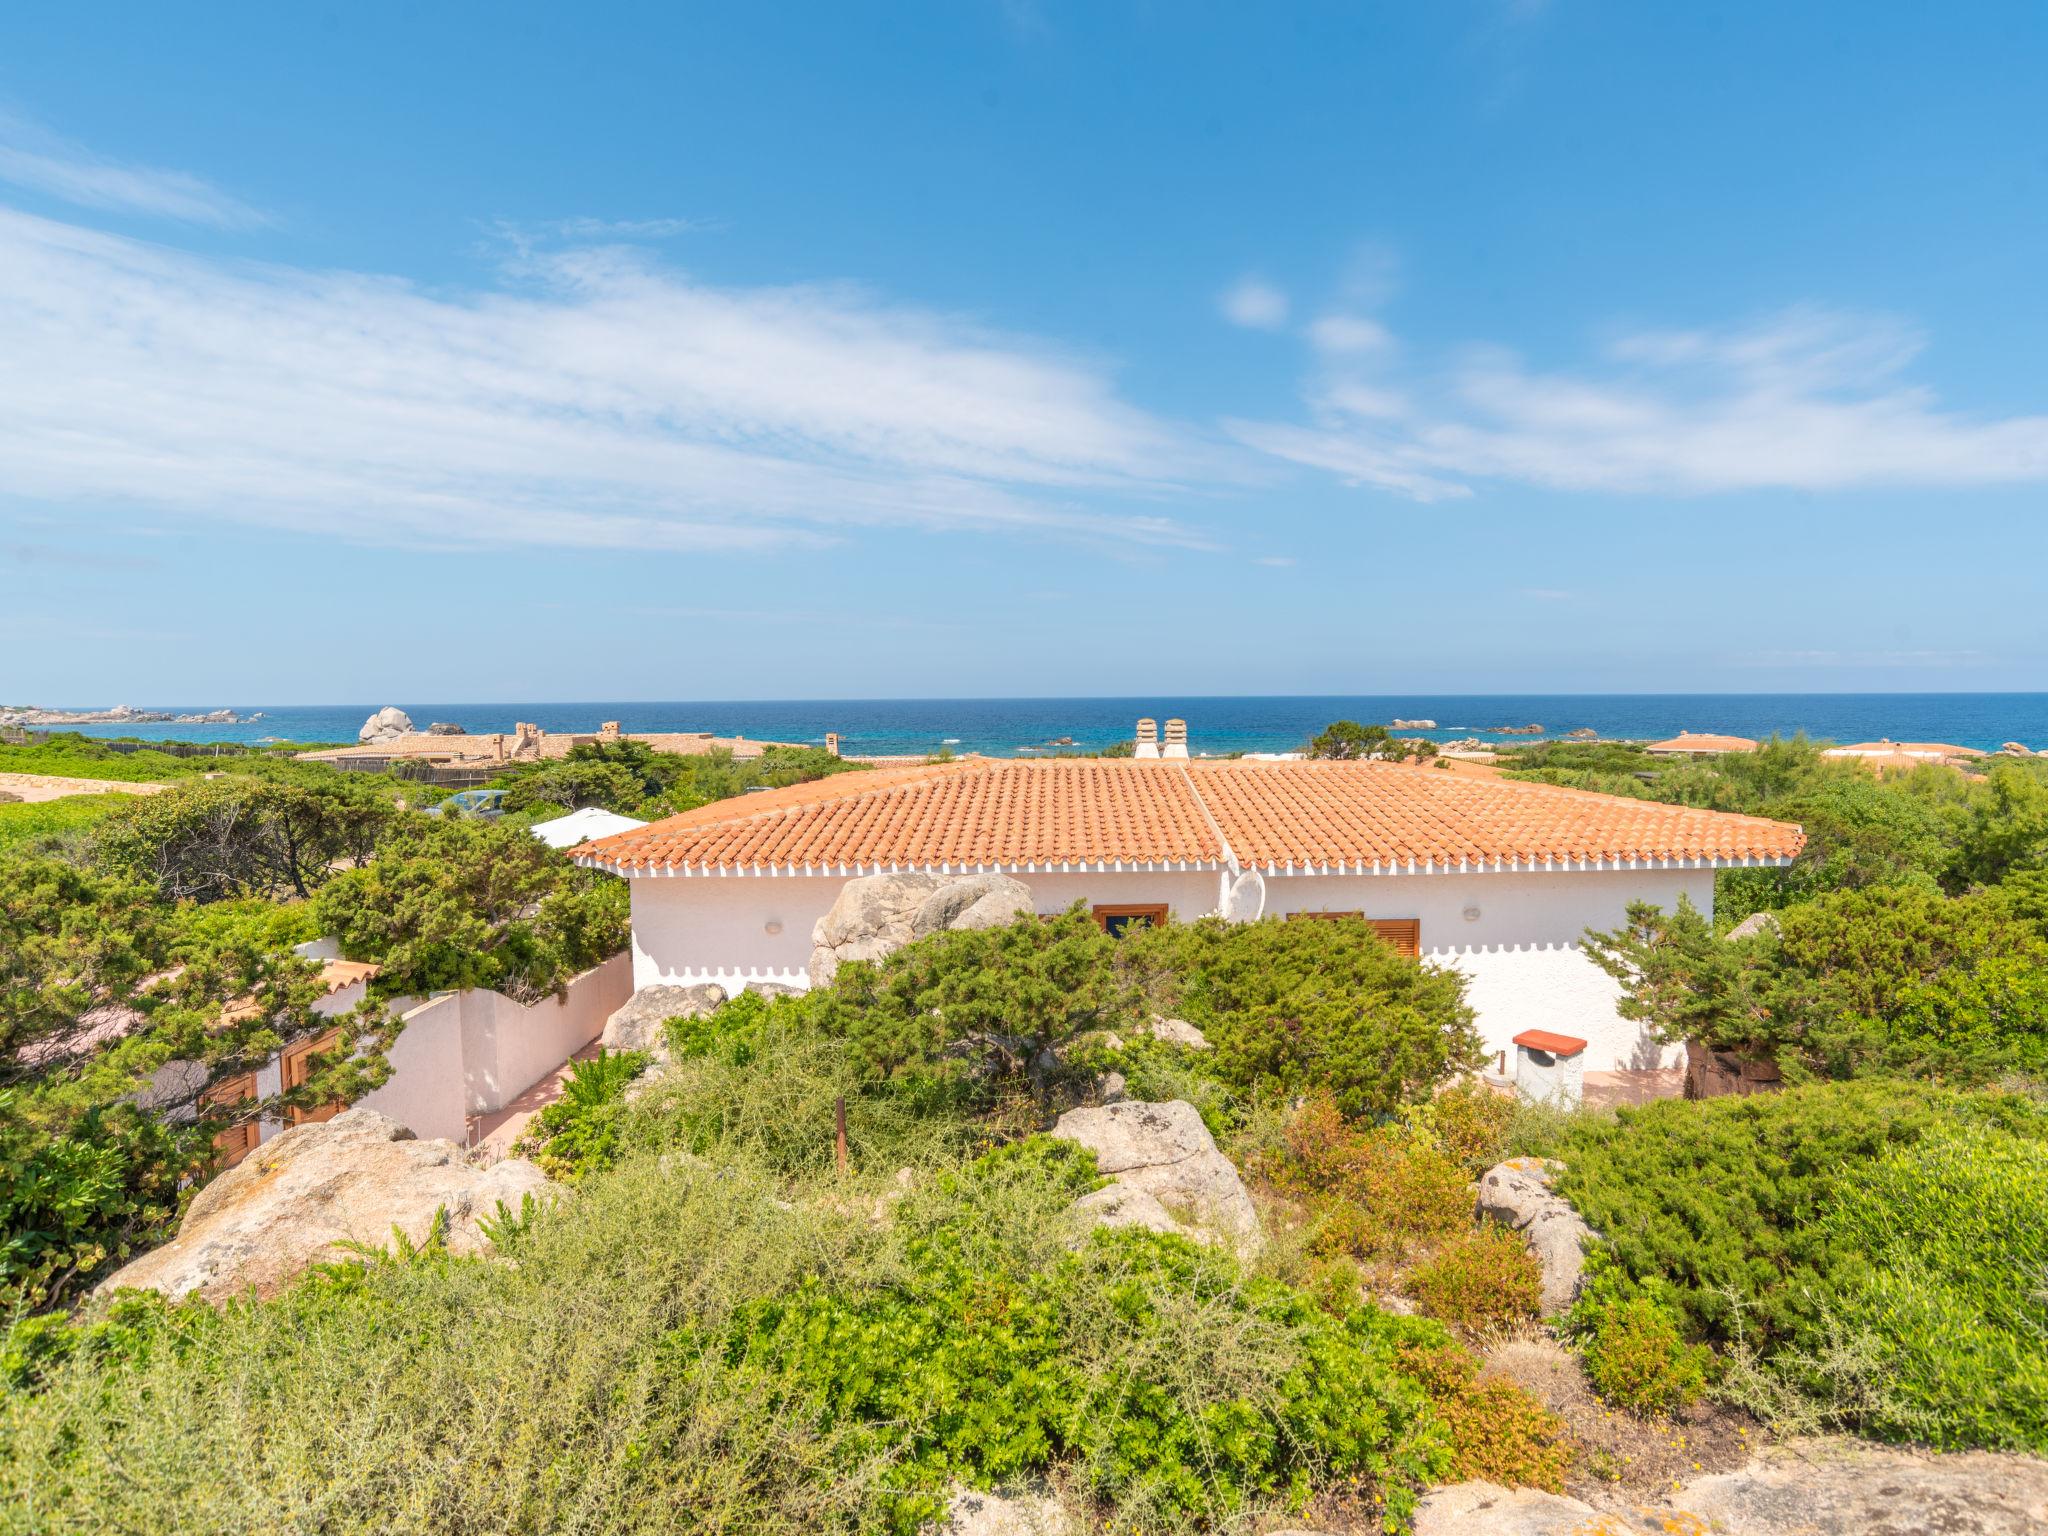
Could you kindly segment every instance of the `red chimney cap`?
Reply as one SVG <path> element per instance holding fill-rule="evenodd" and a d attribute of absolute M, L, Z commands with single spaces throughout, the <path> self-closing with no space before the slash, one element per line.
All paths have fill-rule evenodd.
<path fill-rule="evenodd" d="M 1582 1053 L 1587 1047 L 1587 1040 L 1532 1028 L 1513 1037 L 1513 1044 L 1560 1057 L 1569 1057 Z"/>

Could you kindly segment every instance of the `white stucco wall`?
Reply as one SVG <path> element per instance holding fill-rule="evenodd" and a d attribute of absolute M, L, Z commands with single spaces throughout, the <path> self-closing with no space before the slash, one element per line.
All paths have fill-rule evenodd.
<path fill-rule="evenodd" d="M 403 1123 L 423 1138 L 444 1138 L 466 1145 L 469 1116 L 496 1111 L 600 1035 L 605 1021 L 632 993 L 631 960 L 623 952 L 568 981 L 566 995 L 526 1007 L 493 991 L 473 990 L 392 1001 L 405 1025 L 387 1052 L 391 1071 L 385 1083 L 356 1102 Z M 258 1072 L 259 1094 L 276 1093 L 280 1070 L 275 1057 Z M 267 1118 L 261 1127 L 263 1140 L 283 1129 L 281 1122 Z M 360 983 L 347 998 L 348 1008 L 361 998 Z M 324 1006 L 322 1013 L 340 1013 L 345 1007 Z"/>
<path fill-rule="evenodd" d="M 1711 869 L 1589 872 L 1266 877 L 1266 912 L 1360 911 L 1368 917 L 1419 919 L 1424 958 L 1462 970 L 1489 1051 L 1510 1053 L 1513 1034 L 1538 1027 L 1588 1040 L 1584 1068 L 1595 1071 L 1676 1062 L 1676 1049 L 1660 1052 L 1641 1030 L 1614 1012 L 1619 987 L 1583 955 L 1577 945 L 1584 929 L 1618 927 L 1631 900 L 1674 908 L 1682 892 L 1704 911 L 1712 911 Z M 633 985 L 718 983 L 733 991 L 753 980 L 805 986 L 812 930 L 845 883 L 835 875 L 641 877 L 632 880 Z M 1092 903 L 1166 903 L 1177 921 L 1215 911 L 1221 889 L 1216 872 L 1144 872 L 1022 875 L 1040 912 L 1058 912 L 1077 899 Z"/>

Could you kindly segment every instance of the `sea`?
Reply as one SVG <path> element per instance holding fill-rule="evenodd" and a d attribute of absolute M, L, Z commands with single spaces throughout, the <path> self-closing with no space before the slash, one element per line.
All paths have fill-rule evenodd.
<path fill-rule="evenodd" d="M 1194 754 L 1296 750 L 1330 721 L 1434 721 L 1432 727 L 1400 731 L 1442 742 L 1473 736 L 1507 743 L 1551 739 L 1585 728 L 1607 739 L 1661 739 L 1685 730 L 1762 737 L 1799 734 L 1841 742 L 1885 739 L 1941 742 L 1989 750 L 2013 740 L 2036 750 L 2048 748 L 2048 693 L 1671 694 L 1030 698 L 469 704 L 389 700 L 341 705 L 231 705 L 238 723 L 149 723 L 58 727 L 97 735 L 197 742 L 350 742 L 381 703 L 395 703 L 421 728 L 440 720 L 476 733 L 507 730 L 524 720 L 551 732 L 588 732 L 613 719 L 627 732 L 700 731 L 772 741 L 822 743 L 826 732 L 837 732 L 847 755 L 920 755 L 942 750 L 1000 756 L 1047 755 L 1065 746 L 1086 751 L 1129 738 L 1139 717 L 1185 719 Z M 224 707 L 211 701 L 194 705 L 135 706 L 196 715 Z M 1539 734 L 1492 737 L 1495 728 L 1541 726 Z"/>

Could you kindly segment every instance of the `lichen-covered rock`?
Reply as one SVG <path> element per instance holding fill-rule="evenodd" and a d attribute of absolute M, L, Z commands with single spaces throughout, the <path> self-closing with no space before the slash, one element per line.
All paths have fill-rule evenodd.
<path fill-rule="evenodd" d="M 1546 1159 L 1514 1158 L 1497 1165 L 1480 1178 L 1476 1214 L 1520 1233 L 1542 1270 L 1541 1311 L 1546 1317 L 1566 1310 L 1578 1296 L 1583 1276 L 1585 1243 L 1593 1234 L 1571 1205 L 1551 1188 L 1551 1178 L 1562 1165 Z"/>
<path fill-rule="evenodd" d="M 911 937 L 916 938 L 940 931 L 962 931 L 1005 926 L 1034 911 L 1032 893 L 1022 882 L 1000 874 L 986 874 L 945 880 L 920 906 L 912 920 Z"/>
<path fill-rule="evenodd" d="M 1721 1530 L 1752 1536 L 1906 1536 L 1910 1533 L 1942 1533 L 1946 1536 L 2035 1536 L 2048 1529 L 2048 1460 L 2024 1455 L 1981 1452 L 1939 1455 L 1848 1440 L 1790 1443 L 1764 1453 L 1740 1470 L 1693 1479 L 1672 1500 L 1682 1509 Z"/>
<path fill-rule="evenodd" d="M 1164 1042 L 1200 1050 L 1210 1049 L 1209 1043 L 1201 1030 L 1184 1021 L 1154 1015 L 1149 1022 L 1149 1031 L 1156 1038 Z"/>
<path fill-rule="evenodd" d="M 1077 1142 L 1095 1153 L 1098 1170 L 1117 1184 L 1150 1196 L 1177 1219 L 1244 1252 L 1257 1251 L 1264 1239 L 1255 1208 L 1234 1165 L 1219 1151 L 1195 1107 L 1183 1100 L 1163 1103 L 1126 1102 L 1069 1111 L 1056 1122 L 1052 1135 Z"/>
<path fill-rule="evenodd" d="M 1124 1228 L 1135 1227 L 1166 1234 L 1185 1235 L 1186 1230 L 1166 1209 L 1155 1196 L 1126 1184 L 1112 1183 L 1074 1202 L 1073 1210 L 1090 1227 Z"/>
<path fill-rule="evenodd" d="M 599 1039 L 603 1048 L 612 1051 L 646 1051 L 661 1059 L 668 1053 L 663 1025 L 671 1018 L 695 1018 L 711 1012 L 728 999 L 725 989 L 714 982 L 691 985 L 654 985 L 641 988 L 609 1016 Z"/>
<path fill-rule="evenodd" d="M 1455 1484 L 1432 1492 L 1421 1503 L 1414 1518 L 1414 1536 L 1621 1536 L 1632 1529 L 1621 1517 L 1601 1514 L 1580 1500 L 1531 1488 L 1509 1489 L 1487 1481 Z"/>
<path fill-rule="evenodd" d="M 1839 1440 L 1805 1440 L 1775 1446 L 1737 1470 L 1696 1477 L 1655 1505 L 1620 1504 L 1602 1511 L 1576 1498 L 1476 1481 L 1437 1489 L 1421 1501 L 1413 1536 L 1623 1536 L 1644 1531 L 1741 1536 L 2028 1536 L 2048 1529 L 2048 1461 L 2028 1455 L 1980 1452 L 1946 1455 Z"/>
<path fill-rule="evenodd" d="M 956 1486 L 951 1490 L 947 1520 L 937 1528 L 936 1536 L 1067 1536 L 1078 1528 L 1053 1496 L 1041 1489 L 1029 1488 L 1001 1493 L 984 1492 Z"/>
<path fill-rule="evenodd" d="M 813 952 L 807 969 L 812 986 L 829 985 L 841 964 L 855 960 L 877 960 L 908 942 L 918 912 L 940 883 L 937 877 L 915 871 L 855 878 L 846 882 L 829 911 L 813 926 Z"/>
<path fill-rule="evenodd" d="M 861 877 L 847 881 L 829 911 L 815 924 L 808 973 L 814 987 L 829 984 L 841 964 L 856 960 L 876 961 L 913 940 L 929 933 L 1001 926 L 1033 911 L 1030 890 L 1020 882 L 1000 874 L 944 877 L 910 872 Z"/>
<path fill-rule="evenodd" d="M 537 1166 L 523 1159 L 508 1159 L 480 1169 L 464 1160 L 463 1150 L 447 1140 L 418 1141 L 407 1127 L 373 1110 L 356 1107 L 325 1123 L 298 1126 L 264 1143 L 197 1193 L 173 1241 L 134 1260 L 107 1279 L 98 1289 L 147 1288 L 175 1297 L 194 1291 L 213 1303 L 252 1289 L 263 1296 L 276 1293 L 313 1263 L 347 1256 L 334 1245 L 348 1240 L 382 1248 L 392 1243 L 394 1227 L 415 1243 L 426 1241 L 438 1211 L 448 1213 L 447 1247 L 457 1254 L 486 1249 L 478 1218 L 493 1216 L 500 1201 L 517 1210 L 524 1195 L 557 1191 Z"/>

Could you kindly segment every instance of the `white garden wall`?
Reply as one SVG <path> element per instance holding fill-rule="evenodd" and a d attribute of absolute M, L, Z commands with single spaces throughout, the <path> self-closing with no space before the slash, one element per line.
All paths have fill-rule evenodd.
<path fill-rule="evenodd" d="M 443 1138 L 466 1144 L 470 1117 L 499 1109 L 598 1037 L 609 1015 L 629 998 L 633 989 L 630 956 L 625 951 L 568 981 L 564 995 L 527 1006 L 486 989 L 444 993 L 425 1000 L 399 998 L 392 1003 L 405 1025 L 387 1053 L 392 1071 L 384 1085 L 357 1101 L 406 1125 L 422 1138 Z M 258 1072 L 258 1093 L 267 1095 L 279 1090 L 279 1069 L 275 1059 Z M 283 1128 L 280 1123 L 266 1119 L 261 1130 L 264 1140 Z M 347 1006 L 361 1000 L 361 986 L 348 990 Z M 347 1011 L 340 1006 L 322 1006 L 323 1014 Z"/>
<path fill-rule="evenodd" d="M 1704 911 L 1712 911 L 1713 871 L 1675 870 L 1361 876 L 1269 876 L 1266 912 L 1360 911 L 1369 917 L 1419 919 L 1424 958 L 1460 969 L 1471 979 L 1468 993 L 1489 1051 L 1509 1051 L 1513 1034 L 1539 1027 L 1588 1039 L 1587 1071 L 1652 1066 L 1675 1059 L 1614 1011 L 1619 988 L 1577 948 L 1584 929 L 1618 927 L 1631 900 L 1674 908 L 1682 892 Z M 750 980 L 805 986 L 812 930 L 845 883 L 841 876 L 710 875 L 632 878 L 633 986 L 715 982 L 734 992 Z M 1057 912 L 1078 899 L 1090 903 L 1167 903 L 1175 920 L 1188 920 L 1216 910 L 1221 885 L 1215 872 L 1022 874 L 1040 912 Z"/>

